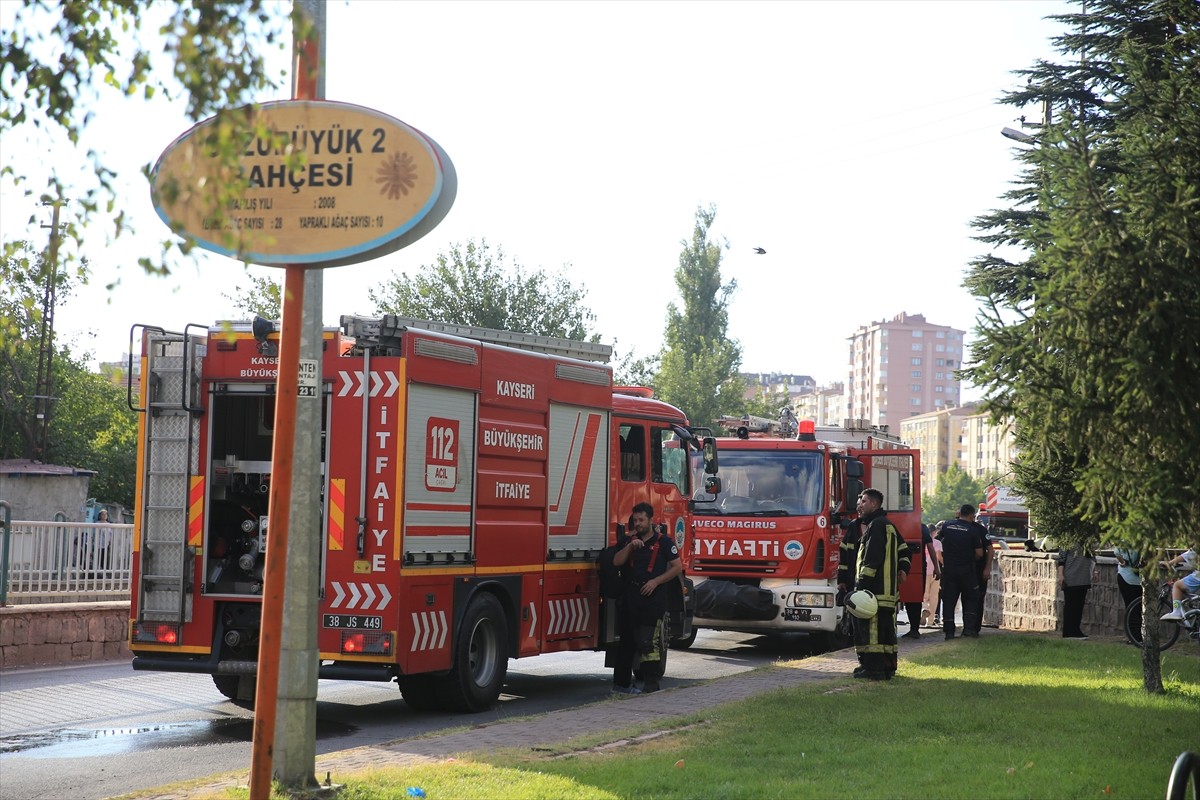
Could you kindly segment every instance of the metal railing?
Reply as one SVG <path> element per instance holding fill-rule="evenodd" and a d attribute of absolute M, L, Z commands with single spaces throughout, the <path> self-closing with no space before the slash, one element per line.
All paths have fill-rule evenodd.
<path fill-rule="evenodd" d="M 133 525 L 108 523 L 78 523 L 13 520 L 0 530 L 0 568 L 6 565 L 7 569 L 0 577 L 0 605 L 57 602 L 84 602 L 128 599 L 130 593 Z"/>

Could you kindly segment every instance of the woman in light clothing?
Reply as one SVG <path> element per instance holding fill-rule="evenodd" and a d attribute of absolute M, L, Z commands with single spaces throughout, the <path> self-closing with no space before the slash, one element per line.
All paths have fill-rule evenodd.
<path fill-rule="evenodd" d="M 933 538 L 932 542 L 935 553 L 935 558 L 931 558 L 925 551 L 926 565 L 926 576 L 925 591 L 923 600 L 922 625 L 937 627 L 941 626 L 941 605 L 940 600 L 941 586 L 940 579 L 942 551 L 942 541 L 935 536 L 945 521 L 940 521 L 933 526 Z"/>

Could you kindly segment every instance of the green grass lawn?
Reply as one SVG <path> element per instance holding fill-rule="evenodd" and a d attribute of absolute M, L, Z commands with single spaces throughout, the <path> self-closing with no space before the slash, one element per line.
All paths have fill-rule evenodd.
<path fill-rule="evenodd" d="M 672 733 L 617 747 L 597 748 L 598 739 L 564 743 L 555 753 L 501 752 L 428 766 L 339 777 L 345 787 L 338 797 L 362 800 L 409 797 L 408 787 L 419 787 L 430 800 L 453 798 L 702 798 L 708 800 L 727 798 L 921 798 L 1162 798 L 1173 761 L 1184 750 L 1200 751 L 1200 651 L 1187 643 L 1163 654 L 1164 695 L 1143 692 L 1139 652 L 1123 643 L 1098 641 L 1076 642 L 1045 636 L 1012 634 L 924 649 L 901 661 L 899 677 L 885 684 L 838 678 L 772 693 L 718 710 L 663 723 Z M 610 701 L 636 704 L 637 696 Z"/>

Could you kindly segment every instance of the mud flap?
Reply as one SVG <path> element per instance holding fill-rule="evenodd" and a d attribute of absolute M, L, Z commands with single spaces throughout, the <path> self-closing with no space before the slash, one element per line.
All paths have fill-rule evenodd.
<path fill-rule="evenodd" d="M 692 580 L 681 575 L 679 581 L 673 582 L 668 588 L 668 632 L 667 639 L 672 642 L 687 639 L 691 636 L 693 628 L 693 620 L 695 613 L 695 592 Z"/>

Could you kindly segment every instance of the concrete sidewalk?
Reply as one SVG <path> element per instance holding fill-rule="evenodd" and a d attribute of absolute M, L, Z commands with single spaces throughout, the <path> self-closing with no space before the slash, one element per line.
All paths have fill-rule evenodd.
<path fill-rule="evenodd" d="M 469 753 L 506 749 L 532 749 L 556 747 L 574 737 L 611 731 L 615 741 L 619 731 L 659 720 L 666 722 L 771 691 L 807 683 L 848 677 L 857 663 L 853 648 L 827 654 L 779 663 L 770 667 L 717 679 L 698 685 L 667 689 L 648 695 L 616 696 L 609 700 L 514 721 L 495 722 L 455 733 L 400 740 L 321 755 L 316 758 L 316 777 L 323 782 L 328 772 L 335 784 L 350 774 L 374 767 L 399 767 L 440 761 Z M 247 774 L 234 779 L 227 777 L 183 791 L 167 791 L 151 796 L 151 800 L 179 800 L 213 794 L 225 788 L 248 784 Z M 901 658 L 925 648 L 946 643 L 940 631 L 929 630 L 918 640 L 901 639 L 900 652 Z M 996 635 L 1000 631 L 984 628 L 983 636 Z"/>

